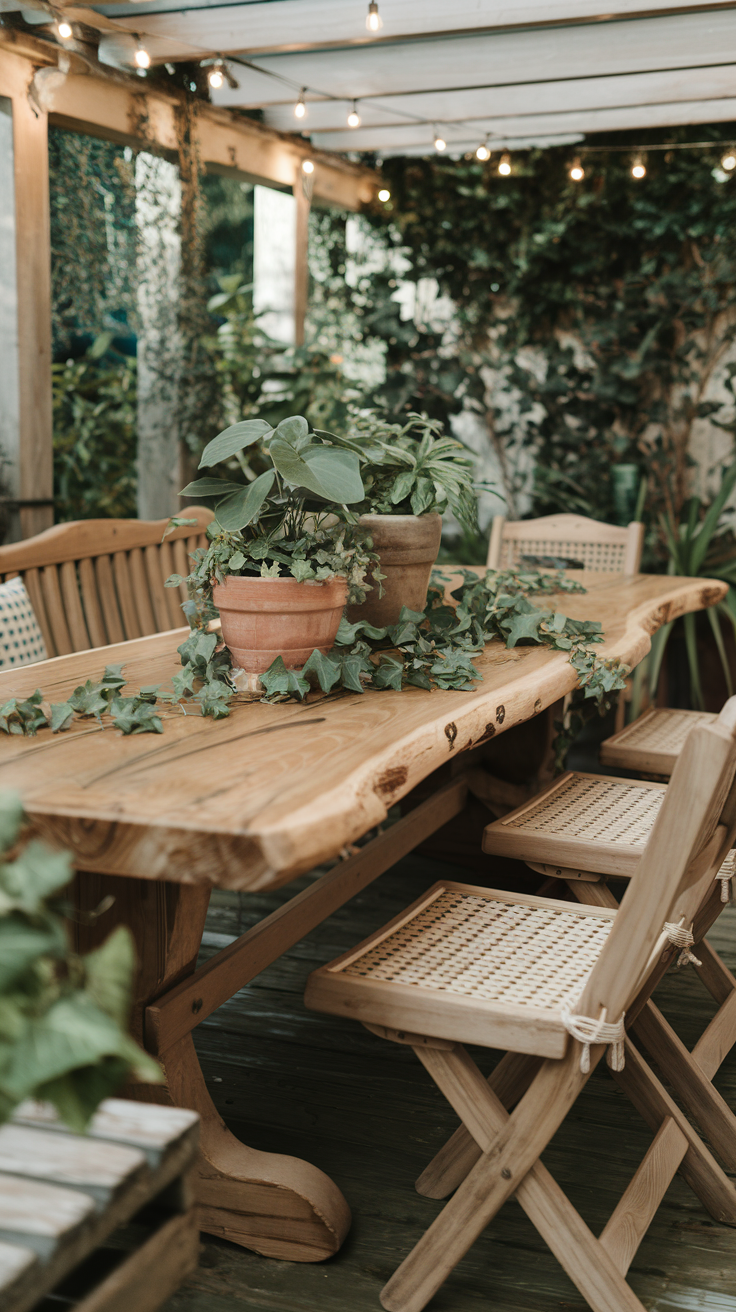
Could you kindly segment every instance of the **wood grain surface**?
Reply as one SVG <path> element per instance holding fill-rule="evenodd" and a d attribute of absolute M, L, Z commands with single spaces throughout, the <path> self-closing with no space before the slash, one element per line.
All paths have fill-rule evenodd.
<path fill-rule="evenodd" d="M 143 878 L 209 883 L 236 890 L 274 887 L 330 857 L 385 818 L 389 808 L 444 762 L 534 716 L 575 687 L 575 675 L 563 654 L 538 647 L 507 648 L 494 641 L 477 661 L 484 679 L 468 692 L 422 691 L 313 694 L 303 703 L 238 705 L 228 720 L 219 722 L 173 711 L 165 720 L 163 735 L 122 736 L 114 730 L 80 722 L 63 734 L 40 733 L 36 738 L 4 737 L 0 745 L 0 787 L 17 788 L 38 831 L 72 849 L 78 869 Z M 717 581 L 650 576 L 586 575 L 586 595 L 563 595 L 553 604 L 573 617 L 600 620 L 607 636 L 601 652 L 635 666 L 649 650 L 651 633 L 676 616 L 712 605 L 724 595 L 725 586 Z M 168 684 L 179 663 L 175 648 L 186 634 L 172 631 L 0 674 L 0 699 L 29 694 L 40 684 L 48 701 L 63 701 L 84 679 L 100 677 L 105 663 L 122 662 L 131 685 Z"/>

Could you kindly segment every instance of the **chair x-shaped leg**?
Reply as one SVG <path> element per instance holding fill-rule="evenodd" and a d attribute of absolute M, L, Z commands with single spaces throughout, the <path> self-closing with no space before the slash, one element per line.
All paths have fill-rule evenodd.
<path fill-rule="evenodd" d="M 693 925 L 694 944 L 692 949 L 702 964 L 694 968 L 701 981 L 718 1004 L 718 1010 L 701 1035 L 691 1053 L 650 998 L 654 988 L 664 974 L 677 950 L 673 949 L 670 959 L 662 962 L 654 980 L 649 982 L 646 998 L 638 998 L 629 1012 L 627 1025 L 642 1044 L 688 1112 L 729 1170 L 736 1171 L 736 1116 L 711 1082 L 736 1041 L 736 979 L 703 937 L 723 910 L 719 884 L 715 881 L 711 893 L 702 905 Z M 605 883 L 584 885 L 570 881 L 569 886 L 580 901 L 595 905 L 616 906 L 616 901 Z"/>
<path fill-rule="evenodd" d="M 736 1225 L 736 1189 L 637 1051 L 627 1039 L 625 1070 L 614 1075 L 656 1134 L 652 1144 L 601 1235 L 595 1237 L 539 1158 L 590 1077 L 579 1069 L 580 1045 L 571 1042 L 568 1056 L 558 1061 L 507 1053 L 486 1081 L 462 1045 L 431 1046 L 431 1038 L 420 1045 L 412 1035 L 414 1051 L 464 1123 L 419 1179 L 416 1189 L 427 1196 L 452 1198 L 382 1291 L 381 1302 L 389 1312 L 420 1312 L 507 1199 L 513 1194 L 594 1312 L 643 1312 L 642 1305 L 625 1280 L 626 1272 L 678 1168 L 716 1219 Z M 591 1072 L 606 1050 L 600 1046 L 591 1049 Z M 385 1030 L 386 1035 L 407 1043 L 408 1038 Z"/>
<path fill-rule="evenodd" d="M 519 1113 L 531 1096 L 541 1118 L 546 1096 L 538 1082 L 545 1070 L 566 1068 L 576 1091 L 569 1101 L 563 1098 L 538 1152 L 542 1152 L 588 1077 L 577 1079 L 568 1059 L 561 1063 L 507 1052 L 486 1082 L 463 1049 L 414 1047 L 417 1054 L 464 1123 L 416 1181 L 419 1193 L 439 1199 L 458 1192 L 386 1287 L 381 1301 L 392 1312 L 418 1312 L 512 1191 L 593 1310 L 642 1309 L 624 1277 L 674 1175 L 678 1170 L 716 1221 L 736 1226 L 736 1188 L 637 1049 L 627 1040 L 625 1069 L 612 1074 L 654 1133 L 654 1139 L 599 1239 L 595 1238 L 540 1162 L 515 1161 L 506 1193 L 488 1209 L 478 1195 L 478 1181 L 487 1177 Z M 736 1039 L 736 980 L 709 946 L 699 942 L 722 910 L 718 885 L 700 909 L 693 931 L 703 965 L 702 979 L 721 1006 L 690 1054 L 649 998 L 678 950 L 668 951 L 627 1014 L 627 1022 L 644 1044 L 728 1166 L 736 1170 L 736 1118 L 710 1081 Z M 463 1198 L 470 1185 L 470 1206 L 461 1211 L 463 1244 L 442 1267 L 428 1295 L 425 1280 L 417 1281 L 415 1268 L 439 1272 L 437 1257 L 440 1233 L 447 1225 L 457 1237 L 456 1198 Z M 418 1293 L 407 1295 L 407 1281 L 416 1283 Z M 591 1069 L 604 1050 L 591 1053 Z"/>

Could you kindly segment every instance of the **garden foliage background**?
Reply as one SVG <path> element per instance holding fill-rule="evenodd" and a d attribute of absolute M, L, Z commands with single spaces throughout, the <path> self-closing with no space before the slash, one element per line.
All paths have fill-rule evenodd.
<path fill-rule="evenodd" d="M 677 522 L 692 491 L 712 497 L 733 445 L 736 360 L 736 179 L 720 170 L 718 146 L 650 152 L 644 181 L 631 178 L 626 133 L 596 141 L 610 148 L 586 155 L 583 183 L 569 180 L 570 148 L 519 153 L 509 179 L 474 159 L 390 159 L 382 166 L 393 200 L 356 218 L 314 209 L 310 230 L 312 288 L 306 347 L 294 349 L 267 340 L 252 313 L 252 188 L 234 179 L 204 176 L 186 152 L 185 122 L 179 160 L 185 195 L 182 268 L 188 358 L 197 360 L 203 404 L 190 410 L 185 435 L 194 453 L 226 423 L 248 415 L 303 413 L 318 427 L 344 427 L 359 408 L 374 406 L 392 418 L 416 409 L 442 419 L 476 450 L 483 475 L 494 479 L 511 515 L 564 509 L 614 519 L 612 463 L 635 463 L 647 478 L 646 514 L 655 526 L 662 511 Z M 136 290 L 135 159 L 129 149 L 56 130 L 51 133 L 55 381 L 55 451 L 57 518 L 135 514 L 135 371 Z M 649 141 L 729 140 L 727 124 L 650 134 Z M 655 531 L 648 545 L 653 561 L 666 559 L 665 537 Z M 503 507 L 498 498 L 484 497 L 484 520 Z M 465 543 L 467 559 L 480 558 L 480 544 Z"/>

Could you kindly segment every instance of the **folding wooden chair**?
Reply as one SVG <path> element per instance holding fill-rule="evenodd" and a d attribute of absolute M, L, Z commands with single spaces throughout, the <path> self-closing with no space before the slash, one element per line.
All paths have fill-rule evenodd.
<path fill-rule="evenodd" d="M 353 950 L 310 975 L 306 1006 L 359 1019 L 372 1030 L 411 1046 L 461 1118 L 465 1126 L 424 1173 L 416 1187 L 435 1198 L 455 1194 L 382 1291 L 381 1302 L 389 1312 L 420 1312 L 507 1198 L 513 1193 L 595 1312 L 643 1312 L 624 1275 L 678 1167 L 713 1215 L 736 1226 L 736 1189 L 634 1046 L 624 1039 L 624 1015 L 638 1016 L 671 957 L 670 925 L 688 925 L 703 906 L 736 832 L 736 699 L 730 700 L 715 725 L 698 726 L 689 736 L 620 909 L 589 906 L 461 885 L 441 884 Z M 655 1132 L 654 1141 L 600 1237 L 596 1239 L 539 1159 L 609 1044 L 616 1077 Z M 462 1046 L 466 1041 L 509 1050 L 487 1082 Z"/>
<path fill-rule="evenodd" d="M 715 714 L 697 711 L 663 708 L 652 708 L 604 741 L 600 748 L 600 759 L 602 764 L 613 768 L 629 770 L 645 777 L 669 779 L 686 737 L 692 727 L 699 723 L 713 723 L 717 718 Z"/>
<path fill-rule="evenodd" d="M 510 569 L 527 564 L 529 568 L 557 567 L 554 562 L 571 562 L 568 567 L 614 573 L 637 574 L 640 567 L 644 528 L 642 523 L 633 520 L 626 528 L 612 525 L 574 514 L 557 514 L 531 520 L 509 521 L 504 516 L 496 516 L 493 521 L 486 567 L 499 570 Z M 534 562 L 550 562 L 547 566 Z"/>
<path fill-rule="evenodd" d="M 551 879 L 565 882 L 579 902 L 614 908 L 618 905 L 603 876 L 630 878 L 634 874 L 668 790 L 663 784 L 569 772 L 527 803 L 485 828 L 483 851 L 517 857 Z M 736 1118 L 711 1082 L 736 1041 L 736 979 L 704 937 L 730 898 L 736 855 L 732 851 L 717 869 L 713 888 L 708 890 L 703 907 L 694 909 L 690 924 L 670 924 L 671 955 L 695 963 L 698 976 L 719 1007 L 690 1053 L 652 1002 L 641 1008 L 636 1020 L 629 1016 L 635 1033 L 675 1089 L 684 1106 L 708 1136 L 729 1169 L 736 1170 Z M 717 726 L 721 717 L 703 716 L 690 731 Z"/>

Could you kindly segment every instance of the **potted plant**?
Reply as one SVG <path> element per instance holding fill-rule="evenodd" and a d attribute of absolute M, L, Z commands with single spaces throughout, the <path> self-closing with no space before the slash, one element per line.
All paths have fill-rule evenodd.
<path fill-rule="evenodd" d="M 210 468 L 235 459 L 251 481 L 245 484 L 214 477 L 200 478 L 183 489 L 182 496 L 216 499 L 215 518 L 208 530 L 209 547 L 195 552 L 195 566 L 187 581 L 195 608 L 214 607 L 221 617 L 223 638 L 237 666 L 251 673 L 263 673 L 279 655 L 289 669 L 303 666 L 315 648 L 326 654 L 331 648 L 347 601 L 362 601 L 368 585 L 364 576 L 373 559 L 346 508 L 365 499 L 357 454 L 311 432 L 305 418 L 295 415 L 273 427 L 262 419 L 241 422 L 220 433 L 204 449 L 199 468 Z M 257 445 L 269 467 L 256 477 L 242 452 Z M 182 578 L 176 574 L 168 582 L 178 586 Z"/>
<path fill-rule="evenodd" d="M 366 495 L 357 510 L 359 524 L 367 530 L 381 570 L 375 576 L 383 588 L 373 588 L 362 605 L 349 608 L 348 616 L 353 622 L 362 619 L 380 628 L 397 623 L 403 606 L 418 613 L 425 609 L 430 575 L 440 547 L 443 513 L 450 509 L 468 532 L 477 532 L 477 504 L 473 489 L 473 460 L 460 442 L 444 435 L 440 422 L 412 412 L 404 425 L 388 423 L 374 414 L 363 416 L 345 444 L 359 455 Z"/>

